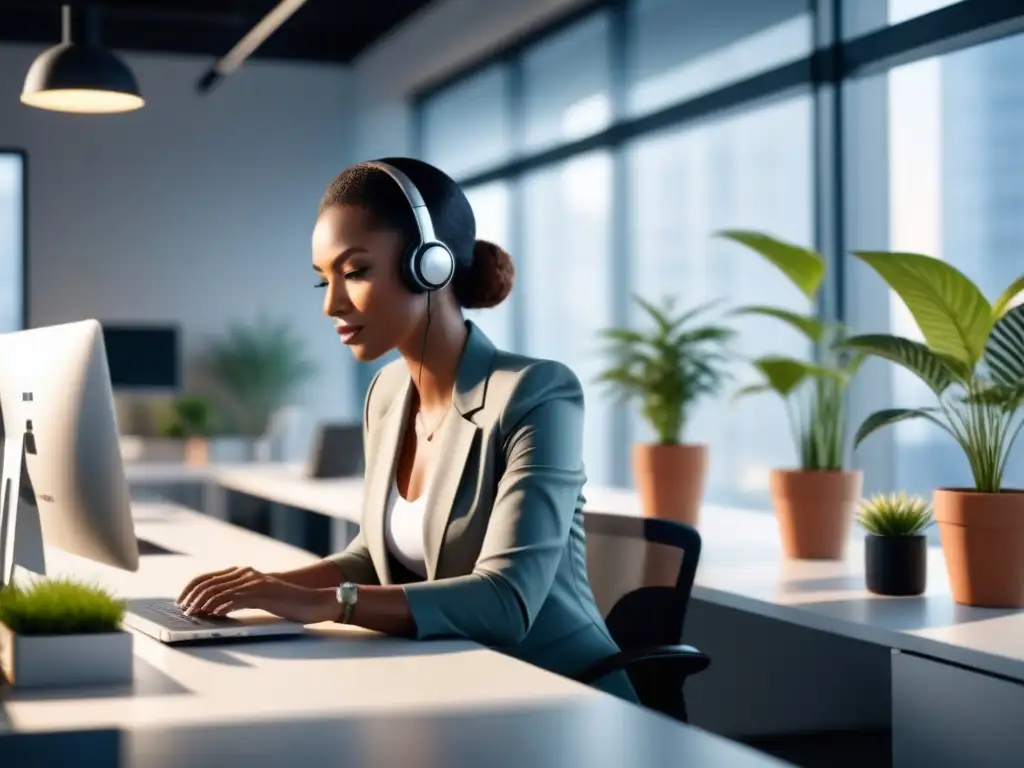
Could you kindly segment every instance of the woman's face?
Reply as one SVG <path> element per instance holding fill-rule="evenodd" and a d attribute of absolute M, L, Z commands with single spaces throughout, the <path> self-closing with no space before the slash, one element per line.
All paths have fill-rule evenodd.
<path fill-rule="evenodd" d="M 422 296 L 412 293 L 402 282 L 400 264 L 403 240 L 399 232 L 371 227 L 371 220 L 365 209 L 352 205 L 337 205 L 326 208 L 317 220 L 312 237 L 313 268 L 325 293 L 322 311 L 333 320 L 342 342 L 348 346 L 358 361 L 371 361 L 399 346 L 414 333 L 423 312 Z"/>

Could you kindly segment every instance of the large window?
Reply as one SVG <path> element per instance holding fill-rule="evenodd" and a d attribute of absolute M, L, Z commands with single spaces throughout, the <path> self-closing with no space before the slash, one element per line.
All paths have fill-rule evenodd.
<path fill-rule="evenodd" d="M 522 63 L 524 96 L 523 107 L 523 150 L 533 151 L 585 137 L 604 129 L 611 121 L 610 74 L 608 13 L 599 13 L 538 46 L 525 55 Z"/>
<path fill-rule="evenodd" d="M 812 311 L 808 301 L 781 273 L 748 250 L 710 235 L 725 228 L 759 229 L 805 245 L 813 241 L 811 144 L 812 102 L 807 93 L 719 121 L 677 129 L 639 141 L 629 151 L 632 280 L 636 291 L 654 302 L 673 295 L 682 307 L 693 307 L 718 298 L 728 303 L 766 303 L 803 313 Z M 772 395 L 760 395 L 730 403 L 729 392 L 719 399 L 699 404 L 684 436 L 690 442 L 705 442 L 711 446 L 707 497 L 714 502 L 751 506 L 766 498 L 769 469 L 795 462 L 795 445 L 784 437 L 789 429 L 782 401 Z M 736 324 L 740 334 L 737 350 L 746 358 L 764 354 L 792 355 L 807 359 L 811 352 L 805 338 L 761 318 Z M 736 384 L 753 383 L 750 367 L 741 361 L 735 368 Z M 633 435 L 646 441 L 654 437 L 647 425 L 636 418 Z M 634 322 L 640 322 L 641 311 L 634 311 Z"/>
<path fill-rule="evenodd" d="M 510 188 L 508 182 L 499 181 L 467 189 L 466 193 L 475 216 L 477 239 L 489 241 L 507 250 L 514 250 L 510 237 Z M 478 325 L 499 348 L 512 349 L 515 345 L 513 308 L 523 290 L 521 276 L 517 275 L 511 296 L 499 306 L 482 310 L 468 310 L 465 315 Z M 520 260 L 519 255 L 513 252 L 511 256 L 516 265 Z"/>
<path fill-rule="evenodd" d="M 591 483 L 631 484 L 630 445 L 653 436 L 635 408 L 612 401 L 592 380 L 604 365 L 597 330 L 647 322 L 630 298 L 634 293 L 655 301 L 671 296 L 685 309 L 719 298 L 724 308 L 754 301 L 844 322 L 854 332 L 917 333 L 907 311 L 874 273 L 849 254 L 856 250 L 912 250 L 940 257 L 959 267 L 992 299 L 1024 270 L 1024 81 L 1015 75 L 1024 64 L 1023 4 L 956 0 L 608 0 L 577 5 L 577 10 L 415 96 L 426 159 L 445 162 L 470 193 L 482 236 L 504 241 L 520 270 L 512 302 L 499 310 L 479 313 L 479 323 L 504 347 L 569 363 L 587 388 L 586 461 Z M 768 470 L 795 465 L 796 452 L 783 404 L 770 395 L 735 401 L 730 394 L 754 376 L 746 362 L 737 362 L 729 392 L 696 408 L 684 438 L 711 445 L 707 498 L 713 502 L 768 509 Z M 909 420 L 876 433 L 849 455 L 849 463 L 865 470 L 865 490 L 930 492 L 935 487 L 970 483 L 966 462 L 946 434 Z M 713 235 L 724 227 L 758 230 L 819 250 L 828 264 L 815 307 L 760 256 Z M 928 404 L 930 393 L 895 365 L 872 358 L 850 386 L 849 431 L 875 409 Z M 736 318 L 740 360 L 766 353 L 812 357 L 807 341 L 780 323 Z M 1024 487 L 1024 440 L 1010 466 L 1007 483 Z M 443 125 L 473 126 L 465 146 Z"/>
<path fill-rule="evenodd" d="M 582 381 L 586 403 L 585 452 L 586 473 L 591 482 L 607 484 L 611 480 L 609 463 L 611 458 L 610 404 L 603 398 L 603 390 L 593 383 L 603 361 L 594 353 L 599 347 L 597 332 L 612 323 L 610 269 L 611 239 L 611 157 L 606 151 L 578 156 L 564 163 L 533 172 L 523 180 L 524 225 L 522 298 L 525 310 L 525 353 L 558 360 L 570 366 Z"/>
<path fill-rule="evenodd" d="M 1019 35 L 938 57 L 917 61 L 856 82 L 855 112 L 849 118 L 882 121 L 888 145 L 887 164 L 878 163 L 874 180 L 877 190 L 864 189 L 859 194 L 876 194 L 887 200 L 888 225 L 877 234 L 883 242 L 864 245 L 929 254 L 949 262 L 974 281 L 992 301 L 1024 272 L 1024 155 L 1024 84 L 1014 75 L 1024 64 L 1024 37 Z M 969 486 L 973 481 L 961 450 L 947 434 L 927 422 L 907 421 L 891 427 L 893 466 L 892 485 L 923 493 L 940 486 Z M 863 308 L 858 323 L 869 330 L 881 330 L 920 340 L 918 329 L 904 303 L 876 277 L 858 269 L 854 301 Z M 887 386 L 878 392 L 875 407 L 918 407 L 934 404 L 934 396 L 923 383 L 902 368 L 887 365 Z M 1024 441 L 1019 441 L 1015 455 L 1009 463 L 1006 483 L 1020 488 L 1024 481 Z"/>
<path fill-rule="evenodd" d="M 511 156 L 512 144 L 507 94 L 509 77 L 508 68 L 498 64 L 490 67 L 441 93 L 423 108 L 421 142 L 424 159 L 436 165 L 453 177 L 460 177 L 483 169 L 506 160 Z"/>
<path fill-rule="evenodd" d="M 22 329 L 24 320 L 23 276 L 25 240 L 24 224 L 25 196 L 25 163 L 23 154 L 0 151 L 0 333 Z"/>
<path fill-rule="evenodd" d="M 628 89 L 628 110 L 634 114 L 644 114 L 806 56 L 812 49 L 812 20 L 808 0 L 717 0 L 713 2 L 684 2 L 680 0 L 638 0 L 630 4 L 632 19 L 627 73 L 630 81 Z"/>

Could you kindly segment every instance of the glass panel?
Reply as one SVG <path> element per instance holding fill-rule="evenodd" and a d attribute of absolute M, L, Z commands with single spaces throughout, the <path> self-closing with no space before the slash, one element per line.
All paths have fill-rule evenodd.
<path fill-rule="evenodd" d="M 588 480 L 596 485 L 610 482 L 611 431 L 610 404 L 593 382 L 603 362 L 596 353 L 598 330 L 611 324 L 611 193 L 612 157 L 607 151 L 589 153 L 531 174 L 523 179 L 524 231 L 522 298 L 524 302 L 526 354 L 559 360 L 572 368 L 583 385 L 586 402 L 585 462 Z"/>
<path fill-rule="evenodd" d="M 634 115 L 647 113 L 806 56 L 812 51 L 812 19 L 807 0 L 719 0 L 712 2 L 693 0 L 634 0 L 630 6 L 633 35 L 628 74 L 628 111 Z"/>
<path fill-rule="evenodd" d="M 844 37 L 849 38 L 855 37 L 929 13 L 944 7 L 956 4 L 960 0 L 843 0 L 842 11 L 842 25 Z"/>
<path fill-rule="evenodd" d="M 882 190 L 855 191 L 857 201 L 880 192 L 888 198 L 887 225 L 879 229 L 889 241 L 852 243 L 856 247 L 920 252 L 943 259 L 967 275 L 991 301 L 1024 272 L 1024 187 L 1021 180 L 1024 169 L 1024 84 L 1016 74 L 1024 64 L 1024 36 L 1017 36 L 936 58 L 915 62 L 855 83 L 861 112 L 850 116 L 857 123 L 881 120 L 886 126 L 888 168 L 881 167 Z M 935 487 L 966 486 L 974 484 L 963 451 L 947 434 L 926 422 L 906 421 L 887 428 L 894 442 L 895 472 L 891 482 L 898 488 L 929 495 Z M 878 297 L 887 297 L 874 317 L 866 318 L 864 332 L 881 330 L 920 340 L 921 334 L 903 302 L 871 270 L 860 268 L 851 303 L 864 305 Z M 870 403 L 873 408 L 935 406 L 935 396 L 915 377 L 896 365 L 887 365 L 889 386 Z M 1024 487 L 1024 441 L 1019 440 L 1003 482 L 1014 487 Z"/>
<path fill-rule="evenodd" d="M 477 239 L 489 241 L 509 250 L 509 237 L 510 188 L 508 182 L 500 181 L 464 190 L 474 211 Z M 512 294 L 499 306 L 486 309 L 468 310 L 464 314 L 481 328 L 495 345 L 503 349 L 514 351 L 512 304 L 520 289 L 517 281 L 513 285 Z M 517 261 L 516 254 L 512 254 L 513 260 Z"/>
<path fill-rule="evenodd" d="M 23 322 L 23 298 L 24 210 L 24 175 L 25 171 L 23 158 L 20 154 L 0 153 L 0 332 L 8 332 L 21 329 Z"/>
<path fill-rule="evenodd" d="M 511 141 L 508 96 L 508 71 L 504 65 L 496 65 L 462 81 L 430 98 L 422 107 L 423 159 L 437 166 L 456 179 L 480 171 L 508 160 L 511 154 Z"/>
<path fill-rule="evenodd" d="M 523 56 L 524 100 L 524 148 L 531 151 L 579 139 L 598 132 L 611 124 L 612 112 L 609 91 L 610 70 L 609 55 L 609 25 L 607 13 L 599 13 L 540 43 Z"/>
<path fill-rule="evenodd" d="M 637 293 L 656 302 L 671 294 L 682 310 L 720 297 L 730 304 L 767 304 L 803 313 L 811 312 L 810 303 L 783 275 L 753 252 L 711 236 L 723 228 L 758 229 L 804 245 L 813 245 L 812 128 L 812 100 L 808 93 L 697 127 L 678 129 L 638 141 L 629 151 L 633 285 Z M 735 380 L 721 396 L 697 404 L 682 439 L 710 445 L 710 464 L 706 497 L 709 502 L 747 507 L 768 507 L 768 476 L 771 469 L 795 465 L 797 453 L 782 402 L 775 395 L 758 395 L 730 403 L 731 391 L 757 379 L 746 362 L 735 364 Z M 812 350 L 805 338 L 765 319 L 748 319 L 734 323 L 741 334 L 736 347 L 745 358 L 768 353 L 808 358 Z M 634 414 L 634 437 L 641 441 L 653 440 L 653 430 Z M 633 323 L 642 324 L 642 310 L 633 308 Z"/>

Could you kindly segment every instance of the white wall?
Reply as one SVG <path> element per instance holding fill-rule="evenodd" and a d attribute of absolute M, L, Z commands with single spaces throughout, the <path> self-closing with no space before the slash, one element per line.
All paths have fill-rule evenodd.
<path fill-rule="evenodd" d="M 482 56 L 511 39 L 531 29 L 544 27 L 556 17 L 584 4 L 585 0 L 520 0 L 499 2 L 490 0 L 446 0 L 433 4 L 398 28 L 358 59 L 355 64 L 355 80 L 358 108 L 356 117 L 352 161 L 391 155 L 404 155 L 411 153 L 412 121 L 407 96 L 418 88 Z"/>
<path fill-rule="evenodd" d="M 0 46 L 0 146 L 25 148 L 29 157 L 30 325 L 43 325 L 91 316 L 114 321 L 180 322 L 188 356 L 233 319 L 253 319 L 263 310 L 288 318 L 322 369 L 303 397 L 316 417 L 355 417 L 353 364 L 320 311 L 321 296 L 309 266 L 311 231 L 320 194 L 351 153 L 351 73 L 344 67 L 252 62 L 204 98 L 195 93 L 194 82 L 210 61 L 206 58 L 127 55 L 148 103 L 138 112 L 113 116 L 82 116 L 43 112 L 20 105 L 18 98 L 25 73 L 38 50 L 35 46 Z M 186 384 L 194 380 L 194 372 L 186 371 Z"/>

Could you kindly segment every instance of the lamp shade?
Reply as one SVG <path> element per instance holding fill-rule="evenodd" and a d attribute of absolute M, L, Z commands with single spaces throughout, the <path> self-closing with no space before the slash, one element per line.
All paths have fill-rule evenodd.
<path fill-rule="evenodd" d="M 128 66 L 112 52 L 99 46 L 64 42 L 45 51 L 36 58 L 28 71 L 21 96 L 22 104 L 55 111 L 82 113 L 111 113 L 131 111 L 142 107 L 144 103 L 135 78 Z"/>

